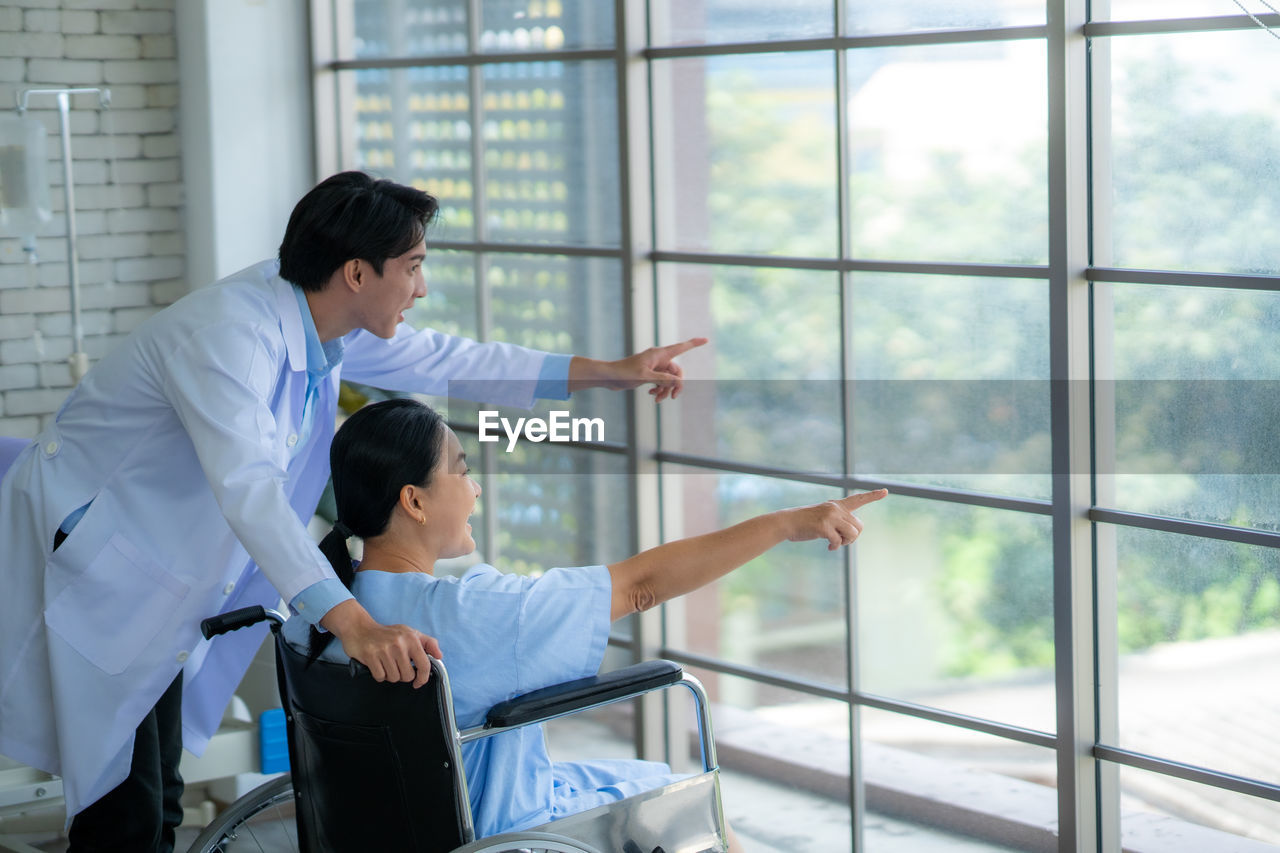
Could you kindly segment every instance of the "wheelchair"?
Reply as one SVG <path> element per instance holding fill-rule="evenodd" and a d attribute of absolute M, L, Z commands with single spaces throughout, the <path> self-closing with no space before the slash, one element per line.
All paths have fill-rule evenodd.
<path fill-rule="evenodd" d="M 384 850 L 408 853 L 495 853 L 525 851 L 556 853 L 723 853 L 727 846 L 717 762 L 707 697 L 700 683 L 671 661 L 657 660 L 539 690 L 493 706 L 480 726 L 460 731 L 455 720 L 447 670 L 434 658 L 429 683 L 416 691 L 407 683 L 378 683 L 362 664 L 312 663 L 286 642 L 280 630 L 284 616 L 264 607 L 251 607 L 203 620 L 201 628 L 207 638 L 269 620 L 274 639 L 280 695 L 285 714 L 291 773 L 270 781 L 240 798 L 209 824 L 190 848 L 190 853 L 287 850 L 314 853 Z M 686 687 L 693 695 L 700 739 L 701 772 L 671 784 L 525 830 L 476 839 L 460 749 L 464 743 L 677 686 Z"/>

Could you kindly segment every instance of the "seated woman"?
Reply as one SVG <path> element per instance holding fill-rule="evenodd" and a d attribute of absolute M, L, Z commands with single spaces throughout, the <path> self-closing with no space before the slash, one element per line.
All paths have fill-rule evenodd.
<path fill-rule="evenodd" d="M 852 510 L 884 496 L 884 490 L 763 515 L 714 533 L 669 543 L 606 566 L 553 569 L 536 578 L 502 573 L 489 565 L 476 565 L 460 578 L 432 576 L 436 560 L 470 554 L 475 548 L 468 519 L 482 490 L 472 478 L 458 440 L 434 410 L 414 400 L 394 399 L 364 407 L 338 430 L 330 451 L 339 520 L 320 546 L 357 599 L 382 624 L 406 624 L 436 637 L 449 669 L 458 724 L 464 728 L 481 724 L 488 709 L 496 703 L 542 687 L 595 674 L 602 662 L 611 622 L 705 585 L 786 540 L 826 539 L 831 550 L 852 543 L 863 529 Z M 532 726 L 464 745 L 463 753 L 476 829 L 479 837 L 529 827 L 662 785 L 673 779 L 667 765 L 641 761 L 551 762 L 540 727 Z M 348 659 L 331 637 L 290 619 L 285 635 L 300 648 L 309 642 L 311 655 L 340 662 Z M 364 539 L 363 560 L 354 568 L 345 541 L 351 534 Z"/>

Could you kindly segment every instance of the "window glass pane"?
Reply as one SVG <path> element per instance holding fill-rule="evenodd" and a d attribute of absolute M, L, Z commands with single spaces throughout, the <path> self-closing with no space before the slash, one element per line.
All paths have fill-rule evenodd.
<path fill-rule="evenodd" d="M 335 48 L 340 59 L 371 59 L 465 53 L 468 47 L 466 15 L 466 0 L 398 0 L 392 3 L 385 0 L 334 0 Z"/>
<path fill-rule="evenodd" d="M 1122 800 L 1121 831 L 1125 850 L 1175 850 L 1263 852 L 1280 849 L 1280 803 L 1128 767 L 1119 767 Z"/>
<path fill-rule="evenodd" d="M 889 33 L 924 30 L 987 28 L 1041 24 L 1045 23 L 1045 4 L 1036 0 L 980 0 L 976 2 L 957 3 L 952 0 L 926 0 L 907 3 L 886 3 L 881 0 L 847 0 L 849 34 Z"/>
<path fill-rule="evenodd" d="M 852 312 L 854 471 L 859 474 L 987 492 L 1048 499 L 1050 487 L 1048 283 L 1032 280 L 853 273 L 851 297 Z"/>
<path fill-rule="evenodd" d="M 867 527 L 857 544 L 857 645 L 860 689 L 1001 722 L 1046 731 L 1054 730 L 1052 550 L 1050 521 L 1048 517 L 891 496 L 861 511 Z"/>
<path fill-rule="evenodd" d="M 910 260 L 1033 263 L 1047 263 L 1046 59 L 1042 40 L 853 50 L 849 55 L 849 165 L 851 176 L 851 251 L 855 257 Z"/>
<path fill-rule="evenodd" d="M 617 260 L 540 255 L 490 255 L 488 277 L 492 319 L 492 339 L 562 354 L 579 354 L 604 360 L 625 357 L 624 313 L 622 309 L 621 266 Z M 628 441 L 625 395 L 604 388 L 575 392 L 568 401 L 545 401 L 536 411 L 547 409 L 571 411 L 574 417 L 600 418 L 603 422 L 603 436 L 597 440 L 619 443 Z"/>
<path fill-rule="evenodd" d="M 669 450 L 795 470 L 840 473 L 843 464 L 840 371 L 840 307 L 837 276 L 833 273 L 762 268 L 664 264 L 660 272 L 663 293 L 669 295 L 674 328 L 664 336 L 671 341 L 706 335 L 712 342 L 681 357 L 683 369 L 690 379 L 676 405 L 661 407 L 663 448 Z"/>
<path fill-rule="evenodd" d="M 522 441 L 510 453 L 494 452 L 494 471 L 476 476 L 484 491 L 472 522 L 479 557 L 505 571 L 535 575 L 550 568 L 606 564 L 629 555 L 627 543 L 631 542 L 629 486 L 625 456 Z M 469 459 L 479 459 L 479 445 L 474 435 L 461 435 Z M 483 513 L 496 514 L 497 542 L 489 541 Z"/>
<path fill-rule="evenodd" d="M 685 59 L 654 62 L 654 146 L 656 222 L 659 248 L 744 254 L 832 257 L 837 253 L 836 135 L 833 55 L 830 51 Z"/>
<path fill-rule="evenodd" d="M 474 233 L 471 139 L 467 68 L 462 66 L 397 69 L 366 69 L 339 73 L 340 127 L 343 168 L 358 169 L 433 193 L 440 202 L 440 211 L 429 237 L 442 240 L 471 239 Z"/>
<path fill-rule="evenodd" d="M 831 36 L 834 16 L 832 0 L 708 0 L 654 0 L 650 5 L 650 22 L 651 40 L 654 45 L 755 42 Z"/>
<path fill-rule="evenodd" d="M 406 321 L 416 328 L 429 328 L 450 334 L 473 338 L 477 337 L 477 316 L 476 312 L 477 290 L 475 282 L 475 256 L 471 253 L 431 249 L 430 241 L 437 233 L 433 228 L 428 235 L 428 253 L 423 268 L 428 294 L 417 301 L 411 311 L 406 312 Z"/>
<path fill-rule="evenodd" d="M 734 662 L 840 686 L 847 685 L 847 630 L 843 551 L 829 552 L 825 541 L 784 543 L 723 578 L 667 606 L 667 645 Z M 753 476 L 704 472 L 681 466 L 663 466 L 664 536 L 668 541 L 715 531 L 759 514 L 789 507 L 816 503 L 842 496 L 837 490 Z M 869 524 L 874 513 L 865 511 Z"/>
<path fill-rule="evenodd" d="M 553 60 L 483 65 L 483 162 L 487 236 L 494 241 L 616 246 L 620 243 L 616 86 L 611 62 L 565 62 Z"/>
<path fill-rule="evenodd" d="M 603 3 L 598 0 L 485 0 L 480 5 L 482 20 L 480 47 L 481 51 L 528 51 L 569 49 L 609 46 L 614 42 L 614 3 Z"/>
<path fill-rule="evenodd" d="M 488 285 L 492 299 L 493 335 L 495 339 L 553 352 L 589 354 L 599 358 L 617 358 L 623 355 L 623 328 L 621 270 L 618 260 L 544 255 L 490 254 L 488 258 Z"/>
<path fill-rule="evenodd" d="M 1119 746 L 1166 758 L 1274 783 L 1280 782 L 1280 772 L 1269 753 L 1275 739 L 1272 727 L 1260 723 L 1274 712 L 1280 675 L 1280 550 L 1116 526 L 1114 530 L 1116 577 L 1116 632 L 1120 655 L 1118 691 Z"/>
<path fill-rule="evenodd" d="M 1247 273 L 1280 273 L 1280 199 L 1273 190 L 1280 171 L 1280 79 L 1276 39 L 1258 30 L 1125 37 L 1106 40 L 1112 86 L 1110 115 L 1094 125 L 1103 136 L 1095 143 L 1102 152 L 1110 151 L 1110 164 L 1097 160 L 1111 184 L 1097 197 L 1104 219 L 1095 222 L 1094 250 L 1098 264 L 1160 269 Z M 1108 65 L 1096 59 L 1095 75 L 1107 73 Z"/>
<path fill-rule="evenodd" d="M 968 730 L 874 709 L 860 708 L 862 773 L 868 807 L 867 850 L 876 853 L 936 850 L 990 851 L 1053 849 L 1057 841 L 1052 832 L 1057 820 L 1056 766 L 1053 751 Z M 880 821 L 890 821 L 896 831 L 880 836 L 873 829 Z M 914 840 L 907 844 L 899 840 L 903 836 Z"/>
<path fill-rule="evenodd" d="M 1094 1 L 1090 6 L 1091 19 L 1100 21 L 1109 20 L 1121 21 L 1174 19 L 1178 18 L 1227 16 L 1244 14 L 1244 10 L 1232 0 L 1153 0 L 1108 0 L 1101 2 Z M 1265 0 L 1243 0 L 1244 6 L 1259 16 L 1269 11 Z"/>
<path fill-rule="evenodd" d="M 771 853 L 854 850 L 848 788 L 850 775 L 849 706 L 845 703 L 755 683 L 739 677 L 722 675 L 694 667 L 685 668 L 703 683 L 711 699 L 726 820 L 747 850 Z"/>
<path fill-rule="evenodd" d="M 1231 525 L 1280 529 L 1274 509 L 1280 499 L 1280 451 L 1275 440 L 1275 414 L 1280 405 L 1280 352 L 1273 344 L 1280 331 L 1280 292 L 1137 285 L 1095 286 L 1095 367 L 1102 382 L 1095 384 L 1098 431 L 1098 502 L 1105 506 Z"/>
<path fill-rule="evenodd" d="M 620 264 L 617 260 L 543 255 L 488 254 L 486 278 L 491 322 L 490 340 L 561 354 L 581 354 L 605 360 L 624 357 L 624 321 Z M 450 401 L 450 415 L 455 421 L 478 423 L 478 410 L 497 412 L 490 419 L 491 448 L 503 456 L 512 442 L 498 419 L 503 418 L 513 430 L 519 429 L 518 420 L 541 419 L 548 422 L 555 412 L 568 419 L 566 428 L 572 436 L 576 419 L 600 422 L 580 425 L 578 441 L 624 443 L 629 439 L 625 395 L 604 388 L 575 392 L 569 400 L 540 400 L 532 411 L 473 404 L 462 400 Z M 520 437 L 515 441 L 521 445 L 531 439 Z"/>

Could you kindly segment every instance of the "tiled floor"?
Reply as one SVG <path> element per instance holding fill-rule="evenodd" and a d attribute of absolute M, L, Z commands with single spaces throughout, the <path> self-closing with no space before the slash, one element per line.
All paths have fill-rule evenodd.
<path fill-rule="evenodd" d="M 841 853 L 852 849 L 848 806 L 740 774 L 726 773 L 722 778 L 726 818 L 750 853 Z M 871 813 L 865 821 L 862 850 L 866 853 L 996 853 L 1009 849 L 963 838 Z"/>

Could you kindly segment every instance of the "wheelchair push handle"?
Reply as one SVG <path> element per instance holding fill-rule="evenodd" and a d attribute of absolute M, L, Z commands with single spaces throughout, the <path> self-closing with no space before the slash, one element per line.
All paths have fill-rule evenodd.
<path fill-rule="evenodd" d="M 372 679 L 372 672 L 367 666 L 358 660 L 351 658 L 348 663 L 348 668 L 350 676 L 354 679 L 361 678 L 367 678 Z M 443 666 L 436 658 L 430 658 L 433 676 L 438 676 L 443 670 Z"/>
<path fill-rule="evenodd" d="M 269 621 L 274 632 L 284 621 L 284 616 L 278 612 L 260 605 L 254 605 L 203 619 L 200 628 L 203 636 L 208 639 L 236 630 L 254 625 L 264 621 Z"/>
<path fill-rule="evenodd" d="M 257 624 L 264 621 L 270 622 L 272 631 L 278 631 L 285 620 L 284 616 L 276 610 L 258 605 L 254 605 L 203 619 L 200 624 L 202 635 L 208 639 Z M 366 665 L 355 659 L 351 659 L 348 665 L 351 678 L 372 677 L 372 673 Z"/>

